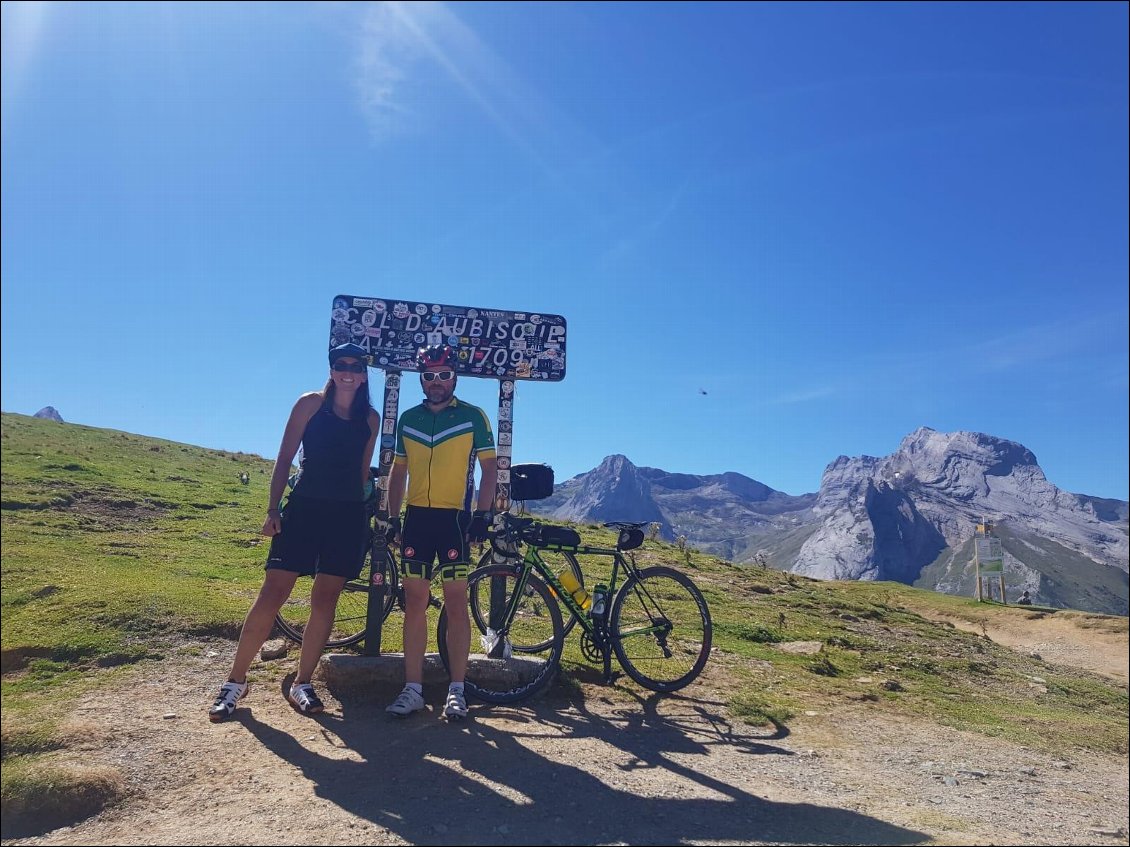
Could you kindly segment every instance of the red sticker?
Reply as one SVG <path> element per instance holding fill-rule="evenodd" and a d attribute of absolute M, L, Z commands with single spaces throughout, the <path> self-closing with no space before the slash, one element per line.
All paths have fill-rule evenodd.
<path fill-rule="evenodd" d="M 449 549 L 447 556 L 449 560 L 453 560 L 457 559 L 459 555 L 459 551 L 455 549 Z"/>
<path fill-rule="evenodd" d="M 410 558 L 414 557 L 415 553 L 414 548 L 410 547 L 404 547 L 403 552 L 403 556 Z"/>

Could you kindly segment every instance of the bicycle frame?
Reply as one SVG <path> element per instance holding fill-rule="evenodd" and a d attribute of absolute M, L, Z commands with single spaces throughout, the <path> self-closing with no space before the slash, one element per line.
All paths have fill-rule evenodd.
<path fill-rule="evenodd" d="M 549 544 L 539 547 L 525 541 L 525 551 L 517 565 L 520 569 L 517 585 L 507 605 L 503 608 L 492 602 L 490 626 L 498 631 L 498 621 L 511 619 L 523 595 L 526 581 L 530 573 L 536 573 L 555 594 L 558 600 L 579 624 L 600 652 L 605 680 L 611 680 L 611 651 L 606 624 L 613 600 L 617 593 L 618 579 L 623 568 L 625 582 L 636 572 L 634 561 L 617 548 Z M 555 573 L 538 553 L 543 550 L 554 552 L 567 552 L 577 555 L 592 555 L 612 558 L 612 568 L 607 587 L 608 594 L 604 611 L 600 616 L 590 616 L 563 586 Z M 503 648 L 501 641 L 490 655 L 497 657 Z"/>

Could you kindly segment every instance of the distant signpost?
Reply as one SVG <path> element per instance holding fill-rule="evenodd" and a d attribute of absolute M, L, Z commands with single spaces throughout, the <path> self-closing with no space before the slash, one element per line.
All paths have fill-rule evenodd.
<path fill-rule="evenodd" d="M 986 581 L 996 577 L 999 584 L 1001 603 L 1006 602 L 1004 574 L 1004 561 L 1001 540 L 994 535 L 994 526 L 991 521 L 983 520 L 977 525 L 974 540 L 974 555 L 977 585 L 977 600 L 982 601 L 988 593 L 988 599 L 992 599 L 992 583 Z"/>
<path fill-rule="evenodd" d="M 402 371 L 417 371 L 416 356 L 420 347 L 446 344 L 456 351 L 458 375 L 500 380 L 496 454 L 498 471 L 494 504 L 497 512 L 509 508 L 513 437 L 513 410 L 517 380 L 557 382 L 566 374 L 566 319 L 559 315 L 529 311 L 519 312 L 474 306 L 470 307 L 384 298 L 337 295 L 332 304 L 329 347 L 351 342 L 365 349 L 369 366 L 386 371 L 379 456 L 380 515 L 388 517 L 388 475 L 393 460 Z M 378 568 L 373 570 L 365 644 L 366 655 L 380 653 L 379 609 L 385 591 Z"/>

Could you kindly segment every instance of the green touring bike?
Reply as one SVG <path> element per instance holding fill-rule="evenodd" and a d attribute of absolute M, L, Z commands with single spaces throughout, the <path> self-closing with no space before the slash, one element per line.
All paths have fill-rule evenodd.
<path fill-rule="evenodd" d="M 644 687 L 660 692 L 675 692 L 692 682 L 701 672 L 709 656 L 712 639 L 712 624 L 708 606 L 699 588 L 685 574 L 666 566 L 638 568 L 631 552 L 644 542 L 643 523 L 612 522 L 604 525 L 619 530 L 616 547 L 584 546 L 577 531 L 506 513 L 497 516 L 489 538 L 492 549 L 468 579 L 470 614 L 480 634 L 478 651 L 473 643 L 465 684 L 469 695 L 489 703 L 510 703 L 535 694 L 551 680 L 561 660 L 566 631 L 562 613 L 581 629 L 581 652 L 587 660 L 602 664 L 605 682 L 612 679 L 612 654 L 631 678 Z M 606 558 L 612 562 L 608 582 L 593 589 L 591 607 L 584 592 L 571 593 L 560 577 L 582 579 L 577 556 Z M 446 641 L 447 614 L 441 611 L 436 639 L 442 661 L 449 668 Z M 559 554 L 569 565 L 556 574 L 543 553 Z"/>

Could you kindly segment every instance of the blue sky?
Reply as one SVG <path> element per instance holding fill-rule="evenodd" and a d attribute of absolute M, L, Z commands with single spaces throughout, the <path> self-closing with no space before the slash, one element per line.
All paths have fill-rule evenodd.
<path fill-rule="evenodd" d="M 757 4 L 3 3 L 2 410 L 30 414 L 50 403 L 69 421 L 273 457 L 293 400 L 323 383 L 332 298 L 339 294 L 560 314 L 568 320 L 567 375 L 563 382 L 517 384 L 514 461 L 549 461 L 563 480 L 621 452 L 637 464 L 690 473 L 740 472 L 791 495 L 817 490 L 824 467 L 839 455 L 889 455 L 915 427 L 983 432 L 1022 443 L 1036 454 L 1050 481 L 1072 492 L 1128 498 L 1128 6 L 1124 3 Z M 498 383 L 465 377 L 458 393 L 495 413 Z"/>

